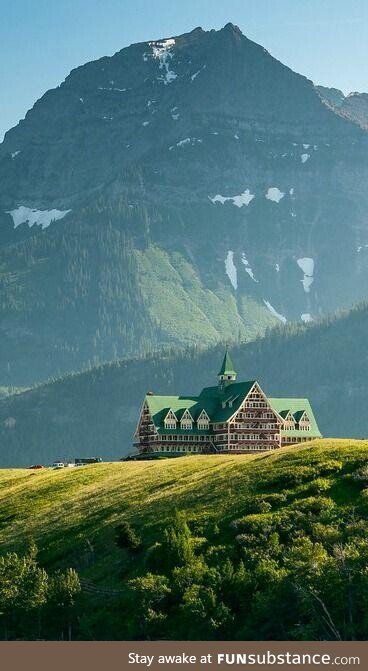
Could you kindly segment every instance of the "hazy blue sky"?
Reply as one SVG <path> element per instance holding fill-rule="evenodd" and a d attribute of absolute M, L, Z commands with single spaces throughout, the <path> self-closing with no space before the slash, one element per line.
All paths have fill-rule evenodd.
<path fill-rule="evenodd" d="M 368 91 L 368 0 L 0 0 L 0 140 L 4 131 L 14 125 L 46 90 L 59 84 L 73 67 L 105 55 L 110 55 L 130 43 L 179 34 L 200 26 L 206 29 L 219 28 L 230 21 L 238 25 L 249 38 L 261 44 L 277 58 L 315 82 L 340 88 L 346 93 L 353 90 Z"/>

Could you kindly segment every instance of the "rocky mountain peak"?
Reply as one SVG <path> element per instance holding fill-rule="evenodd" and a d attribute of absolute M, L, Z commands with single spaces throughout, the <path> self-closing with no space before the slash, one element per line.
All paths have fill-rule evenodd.
<path fill-rule="evenodd" d="M 223 32 L 231 35 L 237 38 L 241 37 L 245 37 L 241 30 L 238 26 L 230 22 L 228 22 L 221 30 L 220 32 Z"/>

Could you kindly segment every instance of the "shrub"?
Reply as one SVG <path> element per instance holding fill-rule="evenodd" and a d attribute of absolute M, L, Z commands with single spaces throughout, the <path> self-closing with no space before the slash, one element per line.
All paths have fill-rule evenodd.
<path fill-rule="evenodd" d="M 351 474 L 351 476 L 354 481 L 359 483 L 364 489 L 368 487 L 368 463 L 364 465 L 359 469 L 355 471 Z"/>
<path fill-rule="evenodd" d="M 318 478 L 311 482 L 308 488 L 308 493 L 315 495 L 317 495 L 327 491 L 331 486 L 331 482 L 326 478 Z"/>
<path fill-rule="evenodd" d="M 313 496 L 295 501 L 292 507 L 303 513 L 309 513 L 313 515 L 320 515 L 324 513 L 329 513 L 335 506 L 334 502 L 331 498 L 323 497 Z"/>
<path fill-rule="evenodd" d="M 327 475 L 335 473 L 341 470 L 343 466 L 342 462 L 338 460 L 331 459 L 325 461 L 320 464 L 318 469 L 320 475 Z"/>
<path fill-rule="evenodd" d="M 316 467 L 308 466 L 293 466 L 293 468 L 290 467 L 281 469 L 278 472 L 270 473 L 265 482 L 268 487 L 273 487 L 280 489 L 291 488 L 307 482 L 319 474 Z"/>
<path fill-rule="evenodd" d="M 141 541 L 139 537 L 127 521 L 124 521 L 118 525 L 115 530 L 116 536 L 116 543 L 120 548 L 124 549 L 128 549 L 134 551 L 138 550 L 141 544 Z"/>

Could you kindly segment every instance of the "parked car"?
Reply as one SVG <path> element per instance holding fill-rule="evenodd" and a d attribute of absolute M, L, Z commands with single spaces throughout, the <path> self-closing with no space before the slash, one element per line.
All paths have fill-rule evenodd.
<path fill-rule="evenodd" d="M 46 468 L 43 465 L 39 464 L 35 464 L 30 466 L 29 465 L 28 469 L 41 469 Z"/>
<path fill-rule="evenodd" d="M 60 469 L 65 467 L 64 463 L 62 462 L 53 462 L 52 467 L 56 469 Z"/>

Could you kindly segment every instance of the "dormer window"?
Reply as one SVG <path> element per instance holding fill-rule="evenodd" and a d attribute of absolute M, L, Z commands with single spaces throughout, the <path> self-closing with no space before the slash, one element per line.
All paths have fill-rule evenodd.
<path fill-rule="evenodd" d="M 197 420 L 197 428 L 200 430 L 208 430 L 209 428 L 209 418 L 205 410 L 202 410 Z"/>
<path fill-rule="evenodd" d="M 177 419 L 175 413 L 171 410 L 170 409 L 166 416 L 164 422 L 165 429 L 176 429 L 177 427 Z"/>
<path fill-rule="evenodd" d="M 193 423 L 193 419 L 188 409 L 186 409 L 183 414 L 181 420 L 180 425 L 181 429 L 190 430 L 192 429 Z"/>
<path fill-rule="evenodd" d="M 296 425 L 295 419 L 291 412 L 289 411 L 286 416 L 284 420 L 284 429 L 287 430 L 294 430 L 295 428 L 295 423 Z"/>
<path fill-rule="evenodd" d="M 310 431 L 311 429 L 311 423 L 309 418 L 306 412 L 304 411 L 303 415 L 300 417 L 299 422 L 299 430 L 303 431 Z"/>

